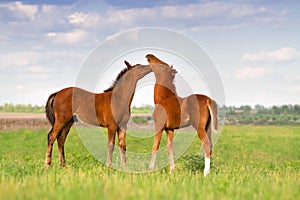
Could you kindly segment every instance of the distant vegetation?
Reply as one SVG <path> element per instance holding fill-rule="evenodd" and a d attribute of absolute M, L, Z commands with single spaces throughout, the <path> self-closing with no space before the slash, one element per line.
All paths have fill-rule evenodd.
<path fill-rule="evenodd" d="M 0 105 L 0 112 L 7 112 L 24 113 L 44 113 L 44 106 L 41 106 L 29 104 L 19 104 L 5 103 L 4 105 Z"/>
<path fill-rule="evenodd" d="M 237 107 L 233 106 L 224 106 L 219 109 L 226 111 L 226 124 L 237 125 L 296 125 L 300 125 L 300 105 L 296 104 L 297 105 L 290 105 L 272 106 L 268 107 L 261 105 L 257 105 L 253 107 L 246 105 L 241 106 Z M 28 113 L 44 113 L 44 106 L 35 105 L 29 104 L 19 104 L 5 103 L 4 105 L 0 105 L 0 112 L 5 112 Z M 145 105 L 140 107 L 132 106 L 132 114 L 147 114 L 151 115 L 153 111 L 153 105 Z M 146 118 L 135 116 L 134 121 L 142 123 L 150 119 L 150 117 Z"/>
<path fill-rule="evenodd" d="M 276 106 L 266 107 L 261 105 L 257 105 L 254 107 L 248 106 L 244 106 L 236 107 L 232 106 L 220 108 L 226 110 L 226 124 L 239 125 L 295 125 L 300 125 L 300 105 L 288 105 Z"/>
<path fill-rule="evenodd" d="M 261 105 L 256 105 L 252 107 L 248 105 L 244 105 L 239 107 L 233 106 L 224 106 L 220 108 L 220 111 L 225 111 L 226 115 L 225 124 L 229 125 L 300 125 L 300 105 L 290 105 L 272 106 L 268 107 Z M 152 105 L 147 105 L 142 107 L 132 107 L 132 113 L 137 114 L 141 114 L 143 113 L 151 115 L 154 109 Z M 150 119 L 148 118 L 143 118 L 136 116 L 138 117 L 133 117 L 133 121 L 143 123 Z"/>
<path fill-rule="evenodd" d="M 148 114 L 153 112 L 154 107 L 151 105 L 144 105 L 140 107 L 133 106 L 131 109 L 131 112 L 137 114 Z"/>

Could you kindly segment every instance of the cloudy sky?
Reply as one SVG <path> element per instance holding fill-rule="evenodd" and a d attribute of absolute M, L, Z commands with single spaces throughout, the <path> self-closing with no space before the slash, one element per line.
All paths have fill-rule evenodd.
<path fill-rule="evenodd" d="M 50 94 L 64 87 L 73 86 L 82 64 L 92 50 L 103 41 L 116 33 L 139 27 L 160 27 L 174 30 L 186 35 L 194 40 L 205 49 L 207 53 L 214 62 L 224 84 L 227 105 L 252 105 L 259 104 L 266 105 L 295 104 L 300 102 L 300 3 L 295 0 L 276 1 L 266 0 L 225 0 L 221 1 L 199 0 L 177 0 L 157 1 L 135 0 L 100 0 L 94 1 L 72 0 L 26 0 L 20 1 L 0 0 L 0 80 L 0 104 L 9 103 L 29 103 L 43 105 Z M 111 83 L 109 80 L 103 88 L 99 88 L 99 92 Z M 140 62 L 146 61 L 142 57 Z"/>

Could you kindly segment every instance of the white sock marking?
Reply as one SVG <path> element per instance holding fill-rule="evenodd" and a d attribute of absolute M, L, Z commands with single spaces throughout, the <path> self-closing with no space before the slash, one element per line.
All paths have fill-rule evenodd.
<path fill-rule="evenodd" d="M 209 174 L 210 170 L 210 158 L 205 157 L 205 163 L 204 172 L 204 176 L 207 176 Z"/>

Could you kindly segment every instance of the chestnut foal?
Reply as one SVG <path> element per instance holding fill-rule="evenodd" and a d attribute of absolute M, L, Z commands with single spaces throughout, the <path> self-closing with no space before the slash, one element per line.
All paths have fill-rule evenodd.
<path fill-rule="evenodd" d="M 167 134 L 168 153 L 170 161 L 170 169 L 171 171 L 175 169 L 173 152 L 173 143 L 174 129 L 177 129 L 191 125 L 195 128 L 202 143 L 205 154 L 205 161 L 204 176 L 208 175 L 210 171 L 210 159 L 212 152 L 212 142 L 211 138 L 212 128 L 216 131 L 218 130 L 217 105 L 215 101 L 205 95 L 197 94 L 193 94 L 184 98 L 179 97 L 176 92 L 176 88 L 173 82 L 177 71 L 167 64 L 150 53 L 146 57 L 152 70 L 155 75 L 156 81 L 154 89 L 154 98 L 155 108 L 153 114 L 155 125 L 155 131 L 154 142 L 152 150 L 152 157 L 149 169 L 154 169 L 157 152 L 159 148 L 163 130 L 165 130 Z"/>
<path fill-rule="evenodd" d="M 125 138 L 126 132 L 126 126 L 130 118 L 130 107 L 134 94 L 137 82 L 140 79 L 152 71 L 149 65 L 141 65 L 139 64 L 132 66 L 126 61 L 124 62 L 128 66 L 120 72 L 113 84 L 113 85 L 102 93 L 95 94 L 76 87 L 71 87 L 63 89 L 49 96 L 45 109 L 47 118 L 53 127 L 48 134 L 48 146 L 46 154 L 46 159 L 45 163 L 48 168 L 51 165 L 53 144 L 57 138 L 60 161 L 60 165 L 64 167 L 65 165 L 64 144 L 70 129 L 73 123 L 78 118 L 86 123 L 97 126 L 106 127 L 108 131 L 108 145 L 107 166 L 112 166 L 112 156 L 114 148 L 116 131 L 118 134 L 118 139 L 122 165 L 126 165 L 126 156 L 125 158 L 126 144 Z"/>

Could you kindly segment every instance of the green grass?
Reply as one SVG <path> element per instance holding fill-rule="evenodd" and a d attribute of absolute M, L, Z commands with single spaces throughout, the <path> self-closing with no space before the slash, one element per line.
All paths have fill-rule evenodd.
<path fill-rule="evenodd" d="M 76 131 L 72 130 L 68 137 L 65 148 L 67 163 L 67 168 L 60 168 L 56 144 L 54 147 L 52 168 L 46 169 L 44 165 L 47 131 L 43 130 L 38 131 L 20 130 L 0 134 L 0 199 L 141 199 L 300 199 L 300 128 L 287 126 L 226 126 L 213 150 L 211 174 L 205 179 L 202 174 L 203 168 L 203 160 L 198 157 L 200 145 L 197 137 L 183 157 L 176 161 L 177 170 L 170 175 L 167 167 L 150 173 L 131 174 L 107 168 L 93 157 L 89 153 L 82 143 Z M 127 139 L 128 151 L 150 151 L 152 143 L 151 139 L 143 141 L 129 136 Z M 118 152 L 116 147 L 114 157 L 118 157 Z M 165 141 L 164 135 L 163 147 Z"/>

